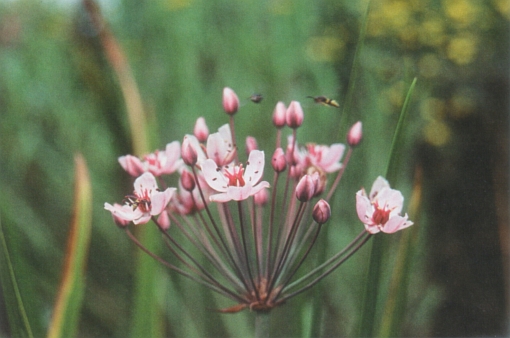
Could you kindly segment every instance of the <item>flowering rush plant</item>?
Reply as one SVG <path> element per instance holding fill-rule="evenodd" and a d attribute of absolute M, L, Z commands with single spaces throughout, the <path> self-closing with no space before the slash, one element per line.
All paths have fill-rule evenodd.
<path fill-rule="evenodd" d="M 321 227 L 330 219 L 331 210 L 328 202 L 336 190 L 354 149 L 362 140 L 362 125 L 359 121 L 351 127 L 347 135 L 347 146 L 340 143 L 330 145 L 298 144 L 297 132 L 305 116 L 299 102 L 293 101 L 287 107 L 279 101 L 274 110 L 272 121 L 277 131 L 275 149 L 267 166 L 265 152 L 258 149 L 256 138 L 246 137 L 245 153 L 239 149 L 235 132 L 234 116 L 240 107 L 238 97 L 232 89 L 226 87 L 223 92 L 223 108 L 229 118 L 229 123 L 219 128 L 218 132 L 210 134 L 204 118 L 198 118 L 192 135 L 185 135 L 181 145 L 177 140 L 168 144 L 164 151 L 158 151 L 140 158 L 129 155 L 119 157 L 119 162 L 129 175 L 135 177 L 133 193 L 126 196 L 122 205 L 105 203 L 105 209 L 110 211 L 116 224 L 125 231 L 131 240 L 145 252 L 169 268 L 201 284 L 234 301 L 236 305 L 218 311 L 229 313 L 237 312 L 247 308 L 254 311 L 268 311 L 313 286 L 333 271 L 358 250 L 374 234 L 379 232 L 392 233 L 413 225 L 406 215 L 401 214 L 404 199 L 400 191 L 392 189 L 384 178 L 378 176 L 368 195 L 363 188 L 356 193 L 356 212 L 363 226 L 359 235 L 335 255 L 310 271 L 299 271 L 320 235 Z M 175 262 L 168 261 L 148 250 L 129 230 L 129 224 L 144 224 L 150 221 L 157 226 L 167 247 L 175 258 Z M 167 187 L 165 177 L 171 175 L 178 177 L 178 187 Z M 282 133 L 286 126 L 291 132 L 286 144 L 282 146 Z M 192 254 L 182 242 L 186 241 L 198 249 Z M 194 255 L 198 251 L 210 264 L 205 265 Z"/>

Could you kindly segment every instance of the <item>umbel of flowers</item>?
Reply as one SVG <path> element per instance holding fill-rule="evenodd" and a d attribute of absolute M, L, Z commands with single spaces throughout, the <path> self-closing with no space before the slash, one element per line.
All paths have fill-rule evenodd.
<path fill-rule="evenodd" d="M 321 228 L 330 219 L 331 211 L 328 202 L 335 191 L 346 168 L 354 148 L 361 142 L 363 126 L 358 122 L 352 126 L 347 135 L 347 145 L 336 143 L 331 145 L 299 144 L 297 133 L 305 118 L 300 102 L 292 101 L 287 108 L 279 101 L 274 109 L 272 121 L 276 129 L 276 144 L 267 166 L 265 152 L 258 149 L 256 138 L 246 137 L 245 151 L 240 151 L 235 132 L 234 116 L 240 107 L 238 97 L 229 87 L 223 90 L 223 107 L 230 122 L 220 127 L 218 132 L 210 134 L 204 119 L 198 118 L 192 135 L 185 135 L 182 144 L 177 141 L 168 144 L 165 149 L 139 158 L 129 155 L 119 157 L 119 164 L 135 179 L 133 193 L 126 196 L 122 205 L 105 203 L 105 209 L 111 212 L 115 222 L 138 247 L 169 268 L 231 299 L 236 305 L 219 311 L 235 312 L 248 308 L 255 311 L 267 311 L 315 285 L 357 251 L 372 235 L 379 232 L 392 233 L 412 225 L 406 214 L 401 216 L 404 197 L 400 192 L 391 188 L 385 178 L 377 177 L 368 196 L 364 189 L 356 193 L 356 211 L 364 227 L 356 238 L 338 253 L 310 271 L 300 271 L 320 233 Z M 144 224 L 152 221 L 158 228 L 167 247 L 175 259 L 166 260 L 145 248 L 129 230 L 129 224 Z M 178 187 L 167 187 L 167 176 L 175 175 Z M 282 146 L 282 134 L 286 127 L 291 129 L 286 144 Z M 201 264 L 204 260 L 194 256 L 197 252 L 205 257 L 209 264 Z M 196 247 L 192 255 L 188 245 Z"/>

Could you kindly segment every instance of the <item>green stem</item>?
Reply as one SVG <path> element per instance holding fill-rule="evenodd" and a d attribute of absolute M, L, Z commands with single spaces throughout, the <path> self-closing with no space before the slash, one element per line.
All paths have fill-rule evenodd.
<path fill-rule="evenodd" d="M 270 321 L 270 312 L 268 311 L 256 311 L 255 314 L 255 338 L 267 338 L 271 335 L 269 335 Z"/>

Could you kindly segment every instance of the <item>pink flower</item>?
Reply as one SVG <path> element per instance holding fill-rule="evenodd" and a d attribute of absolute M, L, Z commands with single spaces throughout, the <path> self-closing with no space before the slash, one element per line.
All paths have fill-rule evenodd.
<path fill-rule="evenodd" d="M 240 165 L 236 165 L 231 167 L 227 166 L 220 169 L 214 160 L 208 159 L 202 163 L 202 170 L 206 181 L 209 186 L 220 193 L 209 196 L 210 201 L 221 202 L 226 202 L 232 200 L 241 201 L 255 194 L 262 189 L 269 187 L 269 183 L 265 181 L 259 182 L 263 175 L 264 163 L 264 152 L 257 150 L 253 150 L 250 154 L 245 168 Z"/>
<path fill-rule="evenodd" d="M 229 164 L 233 161 L 235 154 L 235 150 L 233 146 L 232 138 L 230 128 L 227 123 L 219 128 L 217 133 L 210 134 L 207 140 L 207 145 L 206 149 L 208 158 L 213 160 L 219 167 Z"/>
<path fill-rule="evenodd" d="M 156 176 L 160 176 L 166 174 L 170 174 L 174 172 L 182 165 L 182 161 L 180 159 L 180 146 L 178 141 L 174 141 L 174 142 L 167 144 L 165 151 L 158 151 L 144 156 L 143 161 L 136 157 L 131 155 L 121 156 L 118 160 L 121 165 L 131 176 L 136 177 L 146 172 L 149 172 Z"/>
<path fill-rule="evenodd" d="M 383 178 L 379 176 L 374 183 L 368 197 L 364 189 L 361 190 L 356 193 L 356 207 L 359 219 L 364 223 L 367 231 L 372 234 L 377 233 L 381 231 L 387 233 L 392 233 L 410 226 L 414 223 L 408 220 L 408 215 L 402 216 L 400 214 L 403 206 L 404 198 L 400 191 L 391 189 L 389 183 Z"/>
<path fill-rule="evenodd" d="M 317 167 L 327 173 L 331 173 L 339 170 L 342 166 L 341 160 L 345 150 L 345 145 L 340 143 L 335 143 L 330 146 L 313 144 L 314 143 L 307 144 L 305 150 L 298 146 L 297 141 L 294 147 L 294 153 L 291 155 L 292 149 L 293 136 L 288 136 L 287 156 L 287 160 L 306 171 L 307 168 L 311 166 Z"/>
<path fill-rule="evenodd" d="M 308 153 L 306 155 L 306 161 L 310 164 L 315 166 L 323 170 L 328 173 L 334 172 L 340 169 L 342 165 L 340 161 L 343 155 L 345 148 L 344 144 L 337 143 L 330 146 L 323 145 L 309 144 L 307 146 Z"/>
<path fill-rule="evenodd" d="M 174 188 L 168 188 L 164 191 L 159 191 L 155 177 L 150 173 L 145 173 L 134 181 L 134 190 L 133 195 L 126 196 L 126 205 L 122 206 L 113 206 L 108 203 L 104 205 L 105 209 L 110 211 L 116 220 L 126 222 L 132 222 L 136 224 L 143 224 L 148 222 L 151 218 L 153 216 L 159 215 L 166 207 L 173 195 L 176 189 Z"/>

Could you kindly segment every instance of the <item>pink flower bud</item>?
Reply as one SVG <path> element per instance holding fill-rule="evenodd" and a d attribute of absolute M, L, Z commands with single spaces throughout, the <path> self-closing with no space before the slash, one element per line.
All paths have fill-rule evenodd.
<path fill-rule="evenodd" d="M 347 135 L 347 142 L 349 146 L 354 147 L 358 145 L 361 142 L 362 138 L 362 125 L 361 121 L 358 121 L 351 127 Z"/>
<path fill-rule="evenodd" d="M 267 203 L 268 199 L 268 193 L 266 187 L 258 192 L 253 196 L 254 198 L 254 203 L 259 206 L 263 206 Z"/>
<path fill-rule="evenodd" d="M 277 128 L 281 128 L 285 126 L 286 122 L 286 108 L 283 102 L 279 101 L 281 102 L 278 102 L 273 112 L 273 118 L 272 116 L 273 123 L 276 127 Z"/>
<path fill-rule="evenodd" d="M 189 171 L 185 170 L 183 170 L 183 171 L 180 178 L 181 184 L 185 191 L 192 192 L 195 187 L 196 186 L 194 177 L 193 176 Z"/>
<path fill-rule="evenodd" d="M 227 114 L 232 115 L 236 113 L 238 109 L 239 105 L 239 101 L 238 97 L 234 91 L 230 88 L 229 87 L 225 87 L 223 91 L 223 106 L 224 110 Z"/>
<path fill-rule="evenodd" d="M 292 101 L 289 106 L 286 112 L 286 124 L 291 128 L 295 129 L 299 127 L 303 123 L 304 115 L 302 108 L 299 102 L 295 101 Z"/>
<path fill-rule="evenodd" d="M 248 136 L 246 139 L 246 153 L 249 155 L 252 150 L 256 150 L 258 149 L 258 145 L 256 140 L 254 137 Z"/>
<path fill-rule="evenodd" d="M 315 190 L 315 183 L 314 181 L 310 175 L 304 175 L 300 180 L 297 185 L 296 188 L 296 197 L 299 201 L 303 202 L 307 202 L 308 201 L 313 197 Z"/>
<path fill-rule="evenodd" d="M 204 118 L 203 117 L 199 117 L 196 122 L 194 128 L 194 134 L 196 138 L 197 138 L 199 142 L 203 143 L 206 141 L 209 134 L 209 131 Z"/>
<path fill-rule="evenodd" d="M 181 151 L 181 156 L 185 164 L 189 165 L 190 166 L 194 166 L 197 162 L 197 151 L 192 144 L 189 137 L 185 136 L 185 137 L 182 144 Z"/>
<path fill-rule="evenodd" d="M 157 220 L 159 225 L 163 230 L 167 230 L 170 226 L 170 219 L 168 214 L 166 210 L 159 215 L 159 216 Z"/>
<path fill-rule="evenodd" d="M 315 186 L 314 187 L 314 197 L 318 196 L 319 195 L 324 191 L 327 181 L 327 177 L 324 171 L 323 171 L 319 168 L 314 166 L 310 166 L 306 171 L 306 174 L 311 176 Z"/>
<path fill-rule="evenodd" d="M 272 166 L 276 173 L 277 172 L 282 172 L 286 170 L 287 163 L 286 161 L 285 154 L 282 148 L 277 148 L 274 153 L 272 159 Z"/>
<path fill-rule="evenodd" d="M 321 199 L 315 204 L 312 214 L 313 219 L 317 222 L 317 223 L 322 224 L 326 223 L 329 219 L 331 215 L 331 211 L 330 206 L 325 200 Z"/>

